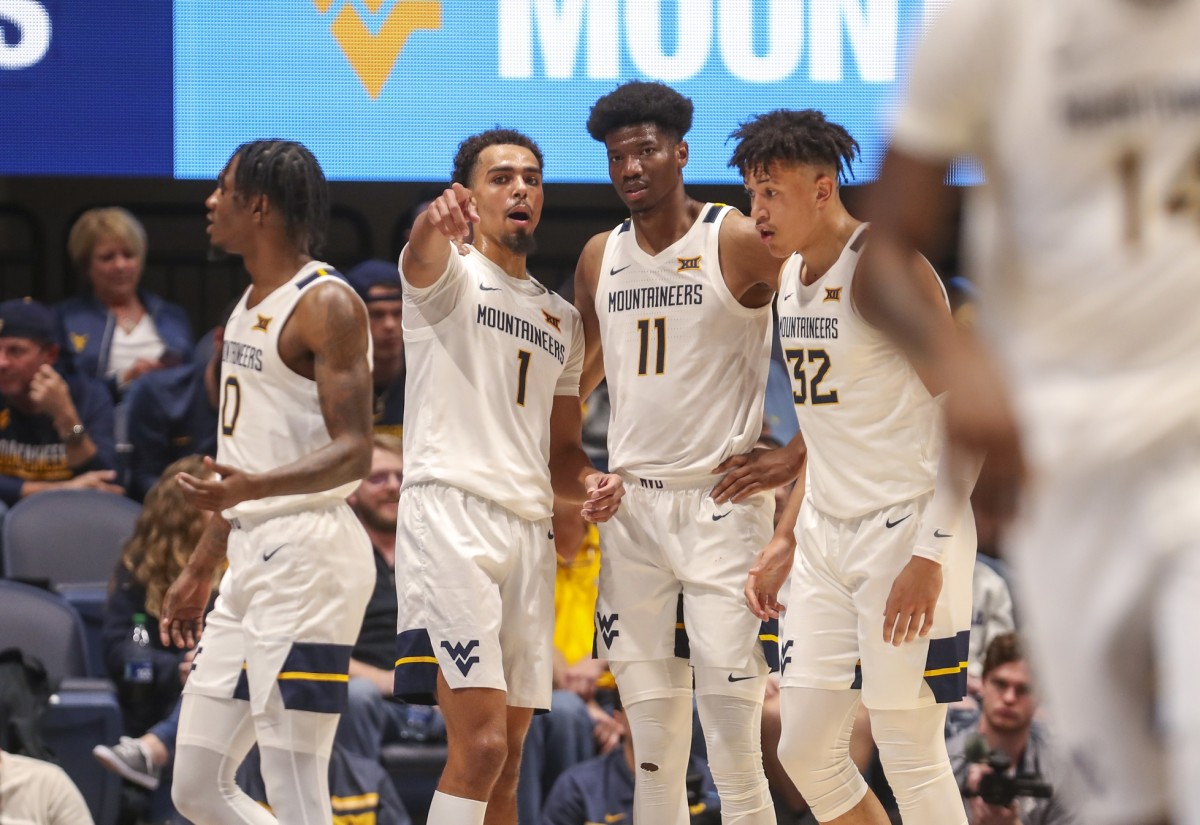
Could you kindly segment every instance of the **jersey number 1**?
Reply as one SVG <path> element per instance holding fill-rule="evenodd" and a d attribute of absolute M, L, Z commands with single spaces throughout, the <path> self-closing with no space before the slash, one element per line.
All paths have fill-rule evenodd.
<path fill-rule="evenodd" d="M 519 363 L 518 382 L 516 397 L 516 403 L 520 406 L 525 406 L 528 374 L 531 358 L 531 352 L 523 350 L 519 350 L 517 355 Z"/>

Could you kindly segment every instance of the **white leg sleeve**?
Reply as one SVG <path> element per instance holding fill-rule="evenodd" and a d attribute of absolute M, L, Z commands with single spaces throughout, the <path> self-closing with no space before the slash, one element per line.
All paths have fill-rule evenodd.
<path fill-rule="evenodd" d="M 328 773 L 329 755 L 339 719 L 339 714 L 283 709 L 282 703 L 270 702 L 267 713 L 254 717 L 255 732 L 260 747 L 262 775 L 269 803 L 279 821 L 291 825 L 326 825 L 331 819 Z"/>
<path fill-rule="evenodd" d="M 729 669 L 696 668 L 697 703 L 708 752 L 710 769 L 721 800 L 722 822 L 726 825 L 775 825 L 774 806 L 763 767 L 761 745 L 761 721 L 765 675 L 740 682 L 728 682 Z M 750 699 L 740 694 L 750 682 L 755 684 L 755 692 Z"/>
<path fill-rule="evenodd" d="M 926 825 L 966 825 L 967 821 L 960 793 L 948 760 L 944 736 L 946 705 L 933 705 L 917 709 L 893 710 L 870 710 L 872 731 L 888 781 L 895 795 L 904 822 Z"/>
<path fill-rule="evenodd" d="M 238 788 L 233 776 L 254 741 L 254 729 L 247 702 L 186 693 L 182 705 L 172 788 L 172 799 L 177 809 L 190 821 L 198 825 L 275 825 L 278 820 Z"/>
<path fill-rule="evenodd" d="M 860 699 L 859 691 L 840 691 L 811 688 L 785 687 L 781 689 L 781 716 L 782 732 L 777 757 L 820 822 L 829 822 L 853 809 L 867 794 L 869 788 L 850 757 L 850 738 Z"/>
<path fill-rule="evenodd" d="M 634 821 L 670 825 L 688 825 L 689 815 L 686 796 L 686 772 L 690 754 L 692 710 L 691 669 L 683 660 L 655 660 L 639 662 L 612 662 L 610 666 L 617 681 L 634 746 L 635 778 Z"/>

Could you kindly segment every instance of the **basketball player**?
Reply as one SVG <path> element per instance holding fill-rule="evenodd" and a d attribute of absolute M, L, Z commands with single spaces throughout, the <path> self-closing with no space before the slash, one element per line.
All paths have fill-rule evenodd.
<path fill-rule="evenodd" d="M 406 470 L 399 511 L 396 569 L 399 607 L 395 692 L 406 701 L 440 704 L 447 724 L 449 756 L 429 811 L 429 825 L 515 825 L 517 778 L 523 741 L 535 708 L 549 709 L 552 691 L 555 554 L 551 518 L 554 494 L 583 505 L 583 517 L 599 522 L 611 517 L 623 493 L 621 478 L 594 471 L 582 450 L 579 381 L 584 355 L 583 326 L 572 306 L 530 277 L 525 267 L 543 207 L 542 154 L 532 139 L 514 130 L 493 129 L 463 140 L 454 159 L 453 183 L 417 220 L 401 257 L 409 396 L 404 427 Z M 474 223 L 474 244 L 464 243 Z"/>
<path fill-rule="evenodd" d="M 937 402 L 899 349 L 875 330 L 879 293 L 858 263 L 870 240 L 868 227 L 850 214 L 841 201 L 839 184 L 858 152 L 857 141 L 818 111 L 778 111 L 753 118 L 732 133 L 738 141 L 730 165 L 741 170 L 761 239 L 774 255 L 786 257 L 777 302 L 781 343 L 792 370 L 794 407 L 807 451 L 805 482 L 794 492 L 773 540 L 765 546 L 746 582 L 746 600 L 761 619 L 780 613 L 779 590 L 790 569 L 791 582 L 782 637 L 780 760 L 821 823 L 887 825 L 887 817 L 851 760 L 848 741 L 860 701 L 867 706 L 881 759 L 906 824 L 957 825 L 966 821 L 944 745 L 945 704 L 964 697 L 975 537 L 968 501 L 972 477 L 957 478 L 949 458 L 939 463 L 942 444 Z M 921 261 L 919 299 L 929 305 L 930 324 L 954 325 L 945 294 L 932 267 Z"/>
<path fill-rule="evenodd" d="M 177 475 L 190 501 L 213 514 L 193 556 L 165 597 L 160 630 L 165 642 L 192 647 L 199 639 L 214 566 L 227 555 L 229 563 L 184 691 L 172 799 L 183 814 L 196 825 L 329 823 L 328 758 L 339 715 L 346 699 L 348 662 L 374 578 L 370 542 L 345 500 L 371 466 L 370 351 L 365 307 L 349 285 L 311 254 L 322 245 L 328 218 L 327 184 L 316 160 L 303 145 L 282 141 L 256 141 L 238 148 L 206 202 L 212 246 L 242 257 L 252 282 L 226 323 L 223 346 L 218 454 L 211 480 Z M 253 801 L 234 784 L 234 772 L 255 740 L 261 750 L 263 778 L 274 816 Z"/>
<path fill-rule="evenodd" d="M 598 99 L 587 122 L 590 135 L 606 145 L 610 179 L 632 216 L 612 231 L 592 237 L 583 251 L 576 272 L 577 305 L 583 317 L 588 351 L 583 380 L 584 397 L 606 376 L 612 405 L 609 433 L 609 466 L 624 478 L 629 492 L 618 515 L 601 529 L 604 554 L 597 607 L 597 656 L 609 661 L 622 695 L 638 757 L 634 808 L 636 821 L 673 825 L 688 823 L 685 777 L 689 751 L 693 682 L 724 822 L 751 825 L 776 821 L 761 761 L 760 719 L 768 667 L 759 644 L 759 622 L 746 612 L 741 589 L 755 553 L 771 534 L 773 499 L 769 492 L 744 492 L 738 500 L 714 498 L 714 470 L 728 471 L 731 459 L 750 454 L 761 430 L 770 341 L 770 303 L 780 265 L 759 244 L 752 222 L 727 206 L 691 200 L 683 184 L 693 103 L 663 84 L 633 81 Z M 681 597 L 691 662 L 676 656 L 677 614 Z M 800 469 L 796 460 L 774 484 L 790 480 Z"/>
<path fill-rule="evenodd" d="M 982 0 L 949 5 L 920 49 L 879 190 L 876 259 L 894 287 L 883 326 L 909 349 L 916 364 L 946 377 L 953 389 L 946 423 L 957 443 L 989 449 L 987 468 L 991 506 L 1019 512 L 1007 541 L 1045 692 L 1058 730 L 1089 784 L 1088 824 L 1200 823 L 1200 704 L 1195 701 L 1194 629 L 1200 622 L 1200 329 L 1200 54 L 1198 0 L 1065 0 L 1057 2 Z M 890 261 L 935 240 L 949 198 L 941 183 L 949 161 L 963 153 L 980 158 L 988 181 L 969 203 L 971 266 L 981 292 L 978 326 L 997 361 L 971 341 L 947 350 L 912 299 L 912 283 Z"/>

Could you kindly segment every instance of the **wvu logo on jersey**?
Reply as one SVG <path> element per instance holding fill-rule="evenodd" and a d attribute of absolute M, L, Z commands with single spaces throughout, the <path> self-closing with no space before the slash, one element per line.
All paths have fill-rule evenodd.
<path fill-rule="evenodd" d="M 823 302 L 840 302 L 843 287 L 825 287 L 825 297 L 823 298 Z"/>
<path fill-rule="evenodd" d="M 614 626 L 619 617 L 619 614 L 602 615 L 598 611 L 595 616 L 606 647 L 611 648 L 613 640 L 620 635 L 620 631 L 614 628 Z"/>
<path fill-rule="evenodd" d="M 270 316 L 265 316 L 256 313 L 257 317 L 256 323 L 252 325 L 251 329 L 257 331 L 268 332 L 269 323 L 274 319 Z"/>
<path fill-rule="evenodd" d="M 371 99 L 378 98 L 411 34 L 419 30 L 435 31 L 442 27 L 442 0 L 362 0 L 372 20 L 364 20 L 352 0 L 312 0 L 318 12 L 332 19 L 330 31 Z M 334 6 L 341 6 L 336 14 L 329 14 Z"/>
<path fill-rule="evenodd" d="M 473 650 L 479 645 L 478 640 L 469 640 L 466 644 L 458 643 L 451 644 L 447 641 L 442 641 L 441 645 L 449 654 L 463 675 L 467 675 L 474 664 L 480 661 L 478 656 L 471 655 Z"/>
<path fill-rule="evenodd" d="M 699 271 L 701 268 L 700 264 L 702 256 L 694 257 L 677 257 L 677 272 L 694 271 Z"/>
<path fill-rule="evenodd" d="M 790 655 L 790 651 L 795 641 L 789 639 L 784 644 L 781 652 L 780 661 L 780 672 L 782 673 L 786 671 L 786 667 L 790 664 L 792 660 Z"/>
<path fill-rule="evenodd" d="M 71 342 L 76 353 L 81 352 L 86 348 L 89 337 L 87 334 L 73 333 L 70 333 Z"/>
<path fill-rule="evenodd" d="M 545 321 L 558 332 L 561 333 L 561 318 L 552 315 L 543 309 L 542 312 Z"/>

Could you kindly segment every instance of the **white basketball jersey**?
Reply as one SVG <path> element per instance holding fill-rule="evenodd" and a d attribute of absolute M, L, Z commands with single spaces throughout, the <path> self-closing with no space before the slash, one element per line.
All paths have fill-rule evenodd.
<path fill-rule="evenodd" d="M 1050 465 L 1114 459 L 1143 450 L 1176 434 L 1193 440 L 1200 430 L 1200 322 L 1200 7 L 1200 0 L 1151 3 L 1128 0 L 976 0 L 951 4 L 931 30 L 913 66 L 910 101 L 897 127 L 896 145 L 912 155 L 942 159 L 972 153 L 982 160 L 988 179 L 971 213 L 972 265 L 981 285 L 980 322 L 1013 379 L 1034 462 Z"/>
<path fill-rule="evenodd" d="M 789 369 L 798 424 L 808 450 L 807 469 L 808 494 L 818 511 L 835 518 L 851 519 L 917 497 L 933 489 L 941 445 L 938 407 L 903 354 L 884 335 L 864 321 L 853 308 L 851 294 L 854 274 L 867 238 L 866 223 L 857 228 L 834 265 L 811 285 L 801 283 L 802 257 L 794 254 L 784 265 L 777 302 L 780 338 Z"/>
<path fill-rule="evenodd" d="M 452 250 L 446 272 L 434 287 L 420 291 L 405 283 L 404 333 L 407 365 L 404 428 L 405 466 L 404 487 L 433 481 L 455 486 L 494 502 L 527 519 L 543 519 L 551 516 L 553 501 L 549 470 L 551 408 L 556 395 L 578 397 L 584 350 L 582 320 L 574 307 L 533 279 L 517 281 L 472 247 L 466 258 Z M 438 305 L 446 311 L 435 313 L 423 299 L 435 293 Z"/>
<path fill-rule="evenodd" d="M 639 247 L 631 219 L 614 229 L 607 240 L 597 284 L 596 301 L 611 408 L 608 440 L 610 469 L 646 479 L 679 480 L 714 478 L 710 471 L 729 456 L 750 451 L 760 435 L 771 340 L 770 307 L 746 308 L 727 288 L 719 263 L 719 226 L 732 208 L 708 203 L 688 233 L 653 257 Z"/>
<path fill-rule="evenodd" d="M 218 462 L 252 473 L 263 472 L 292 463 L 330 443 L 331 439 L 322 415 L 315 381 L 295 373 L 283 361 L 278 350 L 279 335 L 304 293 L 319 283 L 337 283 L 352 289 L 327 263 L 316 261 L 306 264 L 290 281 L 275 289 L 254 307 L 246 307 L 250 289 L 244 294 L 226 323 L 222 352 Z M 254 516 L 259 519 L 269 514 L 291 512 L 345 499 L 357 486 L 357 481 L 314 493 L 271 497 L 243 502 L 223 512 L 227 518 Z"/>

